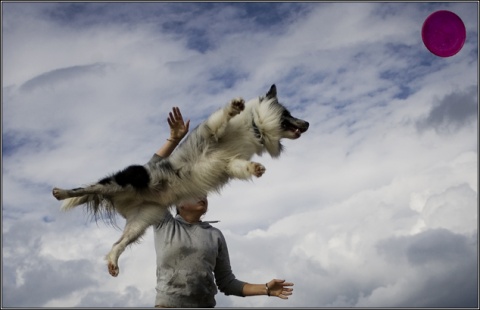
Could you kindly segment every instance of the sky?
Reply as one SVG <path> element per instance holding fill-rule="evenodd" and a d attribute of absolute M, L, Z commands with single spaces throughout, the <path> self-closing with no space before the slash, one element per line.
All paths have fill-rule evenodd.
<path fill-rule="evenodd" d="M 241 297 L 216 294 L 217 307 L 478 307 L 478 2 L 280 2 L 276 3 L 128 2 L 106 3 L 86 2 L 2 2 L 2 307 L 153 307 L 155 298 L 156 268 L 152 228 L 148 229 L 140 244 L 129 247 L 120 258 L 120 275 L 115 279 L 108 274 L 104 257 L 121 234 L 121 229 L 93 221 L 81 208 L 61 213 L 60 204 L 51 194 L 52 187 L 73 188 L 92 182 L 129 165 L 146 163 L 169 136 L 168 113 L 177 105 L 193 128 L 234 97 L 254 98 L 265 94 L 273 83 L 277 86 L 278 98 L 295 116 L 310 122 L 310 129 L 297 140 L 284 140 L 285 151 L 280 158 L 253 157 L 267 168 L 263 177 L 249 181 L 232 180 L 219 194 L 212 194 L 205 220 L 220 220 L 215 226 L 225 235 L 235 276 L 242 281 L 261 284 L 278 277 L 294 283 L 294 294 L 287 300 L 264 296 Z M 446 58 L 432 55 L 422 42 L 421 29 L 426 17 L 438 10 L 451 10 L 463 20 L 468 35 L 460 53 Z M 125 221 L 118 216 L 117 223 L 121 228 Z"/>

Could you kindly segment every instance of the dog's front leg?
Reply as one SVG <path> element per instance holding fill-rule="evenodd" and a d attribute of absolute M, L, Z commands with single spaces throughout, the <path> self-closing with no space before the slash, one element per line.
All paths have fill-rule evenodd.
<path fill-rule="evenodd" d="M 217 140 L 222 137 L 224 133 L 229 120 L 235 116 L 243 111 L 245 107 L 245 103 L 244 99 L 240 98 L 236 98 L 231 100 L 229 104 L 224 108 L 217 111 L 210 116 L 206 122 L 205 125 L 213 138 Z"/>
<path fill-rule="evenodd" d="M 235 160 L 230 161 L 227 168 L 230 176 L 234 178 L 241 179 L 249 179 L 253 176 L 258 177 L 262 176 L 266 170 L 262 164 L 245 160 L 237 159 L 233 159 Z"/>

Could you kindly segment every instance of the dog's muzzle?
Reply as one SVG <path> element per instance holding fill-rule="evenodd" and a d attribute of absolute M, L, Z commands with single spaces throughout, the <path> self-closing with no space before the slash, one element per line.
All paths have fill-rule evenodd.
<path fill-rule="evenodd" d="M 307 131 L 309 127 L 309 123 L 300 119 L 292 118 L 288 120 L 289 121 L 285 124 L 286 129 L 291 132 L 292 132 L 294 136 L 292 137 L 295 139 L 300 137 L 302 133 L 306 132 Z"/>

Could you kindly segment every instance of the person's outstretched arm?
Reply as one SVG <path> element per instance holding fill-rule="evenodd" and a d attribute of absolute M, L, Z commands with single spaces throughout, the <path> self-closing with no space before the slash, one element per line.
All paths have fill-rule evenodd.
<path fill-rule="evenodd" d="M 169 112 L 169 116 L 167 120 L 170 127 L 170 136 L 162 147 L 157 150 L 156 154 L 161 157 L 164 158 L 168 157 L 173 151 L 184 137 L 188 133 L 189 129 L 190 120 L 184 121 L 181 113 L 179 107 L 173 107 L 172 112 Z"/>
<path fill-rule="evenodd" d="M 293 288 L 291 288 L 294 284 L 290 282 L 286 282 L 285 280 L 277 279 L 273 279 L 265 284 L 254 284 L 246 283 L 243 287 L 243 296 L 265 295 L 278 297 L 282 299 L 288 299 L 288 296 L 292 295 Z"/>

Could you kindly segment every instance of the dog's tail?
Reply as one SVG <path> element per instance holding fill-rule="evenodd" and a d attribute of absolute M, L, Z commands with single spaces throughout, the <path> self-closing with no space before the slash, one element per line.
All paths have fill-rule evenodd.
<path fill-rule="evenodd" d="M 64 211 L 68 211 L 78 206 L 85 204 L 89 204 L 95 200 L 95 195 L 86 195 L 78 197 L 68 198 L 64 200 L 61 206 L 61 210 Z"/>
<path fill-rule="evenodd" d="M 111 225 L 116 226 L 115 220 L 115 216 L 116 212 L 112 201 L 104 196 L 96 194 L 89 194 L 84 196 L 69 198 L 64 200 L 62 204 L 60 209 L 63 211 L 68 211 L 78 206 L 85 205 L 88 212 L 92 217 L 96 222 L 100 218 L 106 223 Z"/>

